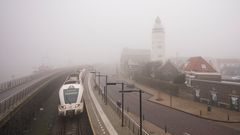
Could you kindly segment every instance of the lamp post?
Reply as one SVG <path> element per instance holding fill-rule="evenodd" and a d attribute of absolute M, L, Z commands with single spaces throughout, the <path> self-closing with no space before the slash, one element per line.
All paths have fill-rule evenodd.
<path fill-rule="evenodd" d="M 105 105 L 107 105 L 107 84 L 108 76 L 106 74 L 105 78 L 106 76 L 106 82 L 105 80 L 106 84 L 105 87 L 106 85 L 105 91 L 106 89 L 105 96 Z"/>
<path fill-rule="evenodd" d="M 140 115 L 139 113 L 140 117 L 139 115 L 140 121 L 140 135 L 142 135 L 142 95 L 143 91 L 141 90 L 125 90 L 123 91 L 123 90 L 118 92 L 122 93 L 126 93 L 135 92 L 139 92 L 139 99 L 140 111 Z"/>
<path fill-rule="evenodd" d="M 170 107 L 172 107 L 172 94 L 170 92 Z"/>
<path fill-rule="evenodd" d="M 98 76 L 99 88 L 100 88 L 100 75 L 99 77 L 100 73 L 101 72 L 93 71 L 95 72 L 91 72 L 89 73 L 94 73 L 95 75 L 95 81 L 97 76 Z M 100 89 L 99 90 L 99 96 L 100 94 Z M 97 74 L 98 72 L 98 75 Z"/>
<path fill-rule="evenodd" d="M 123 128 L 124 124 L 123 125 L 124 121 L 124 91 L 123 93 L 124 89 L 124 83 L 107 83 L 107 85 L 114 85 L 121 84 L 122 88 L 121 93 L 122 100 L 121 98 L 122 102 L 122 107 L 121 105 L 122 109 L 122 113 L 121 117 L 122 121 L 121 125 Z"/>
<path fill-rule="evenodd" d="M 108 76 L 107 75 L 103 75 L 99 74 L 100 75 L 96 75 L 100 77 L 98 78 L 103 77 L 107 78 L 106 79 L 106 82 L 104 91 L 105 101 L 105 105 L 107 105 L 107 84 Z M 99 84 L 99 88 L 100 87 L 100 83 Z M 99 82 L 101 81 L 100 80 L 99 78 Z M 101 89 L 99 89 L 99 90 L 100 90 Z"/>

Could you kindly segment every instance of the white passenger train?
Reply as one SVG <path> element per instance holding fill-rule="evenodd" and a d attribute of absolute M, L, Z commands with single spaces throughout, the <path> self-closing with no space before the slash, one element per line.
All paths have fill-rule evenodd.
<path fill-rule="evenodd" d="M 58 107 L 58 115 L 61 116 L 70 116 L 77 115 L 83 112 L 84 105 L 83 98 L 83 93 L 84 89 L 83 84 L 83 76 L 85 69 L 84 69 L 80 71 L 69 75 L 60 89 L 59 92 L 60 105 Z"/>

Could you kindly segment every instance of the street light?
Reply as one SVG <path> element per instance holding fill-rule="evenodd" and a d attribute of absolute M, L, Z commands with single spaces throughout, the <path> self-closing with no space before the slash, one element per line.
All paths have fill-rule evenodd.
<path fill-rule="evenodd" d="M 95 71 L 90 73 L 96 73 L 94 74 L 99 73 L 98 75 L 95 75 L 99 77 L 99 95 L 100 93 L 100 77 L 105 77 L 106 79 L 106 83 L 104 91 L 105 101 L 105 105 L 107 105 L 107 82 L 108 78 L 107 80 L 108 76 L 106 75 L 101 75 L 100 72 Z"/>
<path fill-rule="evenodd" d="M 103 75 L 100 74 L 96 76 L 99 76 L 100 79 L 101 76 L 106 78 L 106 83 L 104 91 L 105 99 L 105 105 L 107 105 L 107 80 L 108 76 L 107 75 Z M 99 86 L 100 88 L 100 84 L 99 82 Z"/>
<path fill-rule="evenodd" d="M 123 93 L 124 89 L 124 83 L 107 83 L 107 85 L 114 85 L 121 84 L 122 88 L 122 92 L 121 90 L 122 96 L 122 117 L 121 115 L 122 123 L 121 125 L 123 128 L 124 124 L 123 126 L 124 120 L 124 91 Z"/>
<path fill-rule="evenodd" d="M 95 75 L 95 79 L 96 81 L 97 74 L 97 72 L 99 76 L 100 74 L 100 72 L 94 71 L 95 72 L 91 72 L 89 73 L 94 73 Z M 100 75 L 98 78 L 99 84 L 99 89 L 100 87 Z M 100 94 L 100 88 L 99 90 L 99 96 Z"/>
<path fill-rule="evenodd" d="M 140 117 L 139 115 L 140 121 L 140 135 L 142 135 L 142 93 L 145 93 L 141 90 L 126 90 L 122 91 L 118 91 L 121 93 L 126 93 L 135 92 L 139 92 L 139 99 L 140 111 L 140 115 L 139 113 Z"/>

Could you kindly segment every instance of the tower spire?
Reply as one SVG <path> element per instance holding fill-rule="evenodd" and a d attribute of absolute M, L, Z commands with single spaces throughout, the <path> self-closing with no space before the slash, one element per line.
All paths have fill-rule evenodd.
<path fill-rule="evenodd" d="M 161 21 L 159 16 L 157 16 L 155 20 L 155 23 L 157 23 L 161 24 Z"/>
<path fill-rule="evenodd" d="M 152 29 L 152 41 L 151 56 L 151 60 L 154 61 L 159 61 L 164 62 L 165 60 L 165 33 L 159 16 L 157 16 L 155 20 L 154 25 Z"/>

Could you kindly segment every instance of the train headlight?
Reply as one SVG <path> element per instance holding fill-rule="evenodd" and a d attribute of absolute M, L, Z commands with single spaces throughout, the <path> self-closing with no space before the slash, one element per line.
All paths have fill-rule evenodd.
<path fill-rule="evenodd" d="M 62 109 L 66 109 L 66 106 L 62 105 L 61 106 Z"/>
<path fill-rule="evenodd" d="M 79 107 L 80 105 L 81 104 L 76 104 L 75 107 Z"/>

